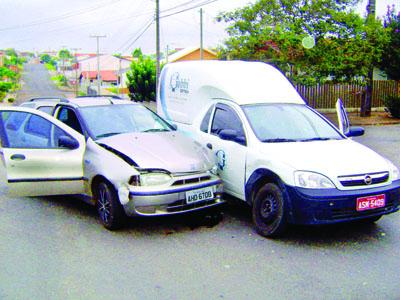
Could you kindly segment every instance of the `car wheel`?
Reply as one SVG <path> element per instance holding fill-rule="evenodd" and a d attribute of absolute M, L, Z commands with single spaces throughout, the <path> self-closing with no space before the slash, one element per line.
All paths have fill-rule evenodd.
<path fill-rule="evenodd" d="M 121 204 L 120 203 L 114 188 L 109 184 L 105 182 L 100 182 L 97 186 L 96 195 L 97 199 L 96 200 L 97 209 L 101 222 L 106 229 L 113 230 L 118 229 L 122 227 L 126 220 L 126 216 Z"/>
<path fill-rule="evenodd" d="M 286 215 L 286 205 L 282 191 L 275 183 L 267 183 L 258 190 L 255 196 L 252 208 L 252 216 L 256 231 L 261 235 L 265 237 L 275 237 L 281 234 L 285 229 L 287 224 Z"/>

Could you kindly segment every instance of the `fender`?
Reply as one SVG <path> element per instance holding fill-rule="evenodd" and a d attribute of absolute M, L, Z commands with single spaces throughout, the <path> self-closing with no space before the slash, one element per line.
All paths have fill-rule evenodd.
<path fill-rule="evenodd" d="M 251 175 L 246 183 L 245 188 L 245 198 L 247 203 L 252 207 L 253 198 L 253 194 L 259 187 L 262 182 L 272 182 L 278 184 L 283 193 L 287 203 L 288 210 L 287 215 L 289 218 L 289 222 L 291 221 L 293 213 L 291 200 L 287 191 L 286 186 L 277 174 L 267 169 L 256 169 Z"/>

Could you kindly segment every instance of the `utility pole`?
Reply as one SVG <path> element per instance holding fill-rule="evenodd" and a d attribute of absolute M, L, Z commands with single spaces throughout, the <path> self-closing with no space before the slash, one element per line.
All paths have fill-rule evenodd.
<path fill-rule="evenodd" d="M 78 96 L 78 68 L 79 64 L 76 56 L 78 50 L 82 49 L 80 48 L 71 48 L 72 51 L 74 51 L 74 58 L 75 68 L 74 66 L 75 70 L 75 96 Z"/>
<path fill-rule="evenodd" d="M 99 50 L 99 40 L 100 38 L 104 38 L 107 36 L 103 35 L 93 35 L 89 36 L 92 38 L 96 38 L 97 44 L 97 85 L 98 95 L 100 95 L 101 94 L 100 79 L 101 78 L 100 73 L 100 67 Z"/>
<path fill-rule="evenodd" d="M 203 43 L 203 10 L 204 9 L 200 8 L 200 60 L 203 60 L 204 56 Z"/>
<path fill-rule="evenodd" d="M 362 100 L 360 115 L 362 117 L 369 117 L 371 114 L 372 101 L 373 89 L 373 72 L 374 66 L 372 65 L 369 70 L 368 73 L 367 79 L 366 92 Z M 372 19 L 370 18 L 375 19 L 376 4 L 376 0 L 369 0 L 369 2 L 367 6 L 367 20 Z"/>
<path fill-rule="evenodd" d="M 157 100 L 158 86 L 160 71 L 160 23 L 160 18 L 159 14 L 160 14 L 159 0 L 156 0 L 156 9 L 155 13 L 156 29 L 156 98 Z"/>

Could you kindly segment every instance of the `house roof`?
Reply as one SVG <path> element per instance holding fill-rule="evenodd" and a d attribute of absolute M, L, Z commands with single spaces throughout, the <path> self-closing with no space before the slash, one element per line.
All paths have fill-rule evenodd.
<path fill-rule="evenodd" d="M 114 71 L 110 70 L 105 70 L 107 71 L 100 71 L 100 76 L 102 81 L 116 81 L 118 80 L 118 76 L 117 75 Z M 91 79 L 97 79 L 97 71 L 85 71 L 81 72 L 81 77 Z"/>
<path fill-rule="evenodd" d="M 168 62 L 174 62 L 192 53 L 200 50 L 200 47 L 187 47 L 169 56 L 168 57 Z M 208 53 L 216 57 L 217 55 L 216 53 L 209 49 L 205 48 L 204 47 L 203 51 Z"/>

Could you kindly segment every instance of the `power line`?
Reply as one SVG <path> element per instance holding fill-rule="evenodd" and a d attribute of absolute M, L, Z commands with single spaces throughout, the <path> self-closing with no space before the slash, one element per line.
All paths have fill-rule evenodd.
<path fill-rule="evenodd" d="M 160 16 L 160 18 L 164 18 L 168 17 L 185 12 L 190 10 L 204 6 L 212 3 L 217 1 L 219 0 L 208 0 L 203 2 L 188 8 L 184 9 L 181 10 L 167 15 Z"/>
<path fill-rule="evenodd" d="M 86 8 L 74 11 L 70 11 L 70 12 L 49 18 L 44 20 L 40 20 L 34 21 L 30 23 L 12 26 L 8 27 L 0 28 L 0 32 L 3 31 L 14 30 L 41 25 L 55 22 L 69 18 L 84 14 L 90 13 L 94 11 L 105 7 L 116 3 L 121 1 L 123 0 L 112 0 L 112 1 L 106 4 L 97 5 L 89 8 Z"/>

